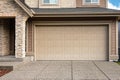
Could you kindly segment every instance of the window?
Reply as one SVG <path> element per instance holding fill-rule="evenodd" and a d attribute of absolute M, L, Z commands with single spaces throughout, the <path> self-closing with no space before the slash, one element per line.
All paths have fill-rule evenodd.
<path fill-rule="evenodd" d="M 84 3 L 87 4 L 98 4 L 99 2 L 99 0 L 84 0 Z"/>
<path fill-rule="evenodd" d="M 58 4 L 58 0 L 43 0 L 43 3 L 46 4 Z"/>

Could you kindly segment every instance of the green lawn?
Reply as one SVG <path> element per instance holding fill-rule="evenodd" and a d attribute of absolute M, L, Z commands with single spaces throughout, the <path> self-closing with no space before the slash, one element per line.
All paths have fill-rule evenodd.
<path fill-rule="evenodd" d="M 120 62 L 115 62 L 118 63 L 120 66 Z"/>

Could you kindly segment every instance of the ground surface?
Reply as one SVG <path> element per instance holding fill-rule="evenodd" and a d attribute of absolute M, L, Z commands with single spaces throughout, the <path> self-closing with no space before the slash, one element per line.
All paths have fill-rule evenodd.
<path fill-rule="evenodd" d="M 0 78 L 0 80 L 120 80 L 120 67 L 117 63 L 104 61 L 36 61 L 38 62 L 33 62 L 29 63 L 22 67 L 17 70 L 12 71 L 11 73 L 7 74 L 4 76 Z"/>
<path fill-rule="evenodd" d="M 120 62 L 116 62 L 119 64 L 120 66 Z"/>
<path fill-rule="evenodd" d="M 13 70 L 7 69 L 0 69 L 0 77 L 12 71 Z"/>

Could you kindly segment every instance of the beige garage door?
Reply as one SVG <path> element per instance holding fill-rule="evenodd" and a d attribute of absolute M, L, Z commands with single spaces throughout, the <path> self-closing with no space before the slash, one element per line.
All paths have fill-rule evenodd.
<path fill-rule="evenodd" d="M 107 27 L 105 26 L 36 26 L 35 31 L 35 52 L 36 60 L 107 60 L 108 55 L 107 54 L 108 50 L 107 45 Z"/>

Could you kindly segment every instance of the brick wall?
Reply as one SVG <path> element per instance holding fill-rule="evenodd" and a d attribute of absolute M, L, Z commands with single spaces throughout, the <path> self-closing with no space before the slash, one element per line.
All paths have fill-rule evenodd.
<path fill-rule="evenodd" d="M 8 21 L 6 20 L 5 19 L 4 23 L 2 37 L 2 47 L 3 53 L 4 55 L 8 55 L 10 52 L 10 48 L 9 50 L 10 47 L 10 43 L 9 45 L 10 41 L 10 36 L 8 35 L 10 35 L 9 31 L 10 33 L 9 20 Z"/>
<path fill-rule="evenodd" d="M 118 38 L 116 38 L 116 34 L 117 30 L 116 32 L 117 29 L 115 29 L 119 26 L 116 25 L 116 20 L 113 20 L 111 24 L 111 55 L 110 53 L 109 58 L 112 60 L 116 60 L 116 56 L 118 56 L 118 48 L 116 42 L 117 41 L 119 40 L 115 40 Z"/>
<path fill-rule="evenodd" d="M 71 8 L 76 7 L 76 0 L 59 0 L 59 3 L 55 5 L 44 5 L 42 1 L 43 0 L 25 0 L 25 3 L 29 6 L 33 8 Z"/>
<path fill-rule="evenodd" d="M 26 49 L 27 53 L 25 54 L 30 55 L 34 55 L 33 52 L 34 48 L 33 50 L 33 31 L 32 20 L 28 20 L 27 23 L 27 28 L 26 32 L 27 30 L 26 34 L 27 32 L 26 37 L 27 35 L 26 40 L 27 40 L 26 43 Z"/>
<path fill-rule="evenodd" d="M 104 0 L 100 0 L 100 4 L 96 5 L 96 4 L 91 5 L 93 4 L 89 4 L 87 5 L 83 3 L 83 0 L 76 0 L 76 6 L 79 7 L 107 7 L 107 3 L 106 2 L 108 1 Z"/>
<path fill-rule="evenodd" d="M 31 7 L 34 8 L 38 8 L 39 4 L 39 0 L 25 0 L 25 3 Z"/>
<path fill-rule="evenodd" d="M 10 55 L 14 55 L 15 53 L 15 20 L 14 19 L 10 19 L 10 22 L 11 20 L 9 27 L 10 25 Z"/>
<path fill-rule="evenodd" d="M 2 23 L 0 27 L 0 31 L 1 29 L 0 34 L 0 54 L 1 56 L 6 55 L 8 55 L 10 52 L 10 48 L 9 50 L 10 47 L 10 43 L 9 45 L 10 41 L 10 37 L 9 34 L 10 36 L 9 31 L 10 33 L 9 29 L 10 31 L 9 26 L 9 20 L 7 19 L 2 19 L 2 21 L 1 19 Z"/>
<path fill-rule="evenodd" d="M 85 0 L 59 0 L 59 3 L 56 5 L 44 5 L 42 1 L 44 0 L 25 0 L 25 3 L 29 6 L 33 8 L 68 8 L 81 7 L 107 7 L 107 3 L 106 2 L 108 1 L 104 0 L 100 0 L 100 4 L 95 5 L 97 4 L 89 4 L 87 5 L 83 4 L 83 1 Z"/>
<path fill-rule="evenodd" d="M 0 20 L 0 56 L 2 56 L 3 55 L 2 50 L 2 38 L 3 26 L 3 22 L 4 21 Z"/>

